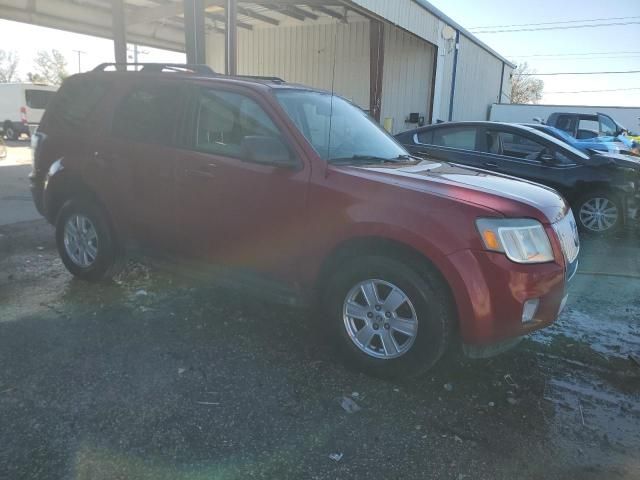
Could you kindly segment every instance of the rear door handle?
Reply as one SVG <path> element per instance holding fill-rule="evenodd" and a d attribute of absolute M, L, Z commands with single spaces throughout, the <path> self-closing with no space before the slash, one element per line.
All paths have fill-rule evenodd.
<path fill-rule="evenodd" d="M 497 163 L 493 162 L 486 162 L 483 164 L 487 167 L 492 168 L 496 168 L 498 167 Z"/>

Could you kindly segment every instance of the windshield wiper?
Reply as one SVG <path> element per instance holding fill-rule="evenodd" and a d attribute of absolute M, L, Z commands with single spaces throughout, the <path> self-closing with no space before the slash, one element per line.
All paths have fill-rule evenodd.
<path fill-rule="evenodd" d="M 412 156 L 403 154 L 396 157 L 389 158 L 370 155 L 354 155 L 350 157 L 343 157 L 329 159 L 331 163 L 346 163 L 344 164 L 353 163 L 396 163 L 405 160 L 410 160 Z"/>

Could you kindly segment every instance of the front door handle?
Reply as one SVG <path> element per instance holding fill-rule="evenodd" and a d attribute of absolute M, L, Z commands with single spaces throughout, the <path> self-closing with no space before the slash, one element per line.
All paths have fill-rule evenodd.
<path fill-rule="evenodd" d="M 498 167 L 497 163 L 493 162 L 486 162 L 483 164 L 487 167 L 492 168 L 496 168 Z"/>

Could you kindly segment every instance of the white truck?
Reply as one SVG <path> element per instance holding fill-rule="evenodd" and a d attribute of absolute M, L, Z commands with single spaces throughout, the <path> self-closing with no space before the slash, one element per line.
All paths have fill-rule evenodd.
<path fill-rule="evenodd" d="M 8 139 L 17 140 L 25 133 L 28 137 L 37 128 L 47 105 L 57 90 L 57 87 L 27 83 L 0 83 L 0 128 Z"/>
<path fill-rule="evenodd" d="M 631 132 L 637 134 L 640 130 L 640 107 L 590 106 L 549 105 L 529 104 L 500 104 L 494 103 L 491 108 L 490 116 L 489 120 L 494 121 L 510 123 L 532 123 L 538 119 L 545 121 L 552 113 L 561 112 L 592 114 L 602 113 L 608 115 Z"/>

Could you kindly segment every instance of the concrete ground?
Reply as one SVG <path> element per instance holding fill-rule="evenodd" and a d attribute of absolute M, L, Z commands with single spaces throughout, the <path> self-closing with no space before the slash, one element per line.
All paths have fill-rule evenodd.
<path fill-rule="evenodd" d="M 16 222 L 39 219 L 40 217 L 33 204 L 28 187 L 28 175 L 31 170 L 31 153 L 28 141 L 7 141 L 8 156 L 0 161 L 0 225 L 8 225 Z"/>
<path fill-rule="evenodd" d="M 350 370 L 337 357 L 321 326 L 311 323 L 312 311 L 272 304 L 235 290 L 221 288 L 152 264 L 144 259 L 132 262 L 115 283 L 91 285 L 72 279 L 56 254 L 52 228 L 40 219 L 0 226 L 0 478 L 15 479 L 361 479 L 365 478 L 448 479 L 640 479 L 640 367 L 627 358 L 640 355 L 640 239 L 633 231 L 610 240 L 584 240 L 581 272 L 573 282 L 569 305 L 555 325 L 526 339 L 516 350 L 489 361 L 467 361 L 452 353 L 426 377 L 408 382 L 385 382 Z M 13 196 L 27 195 L 24 183 L 7 199 L 0 188 L 0 218 L 7 218 Z M 362 409 L 349 414 L 340 406 L 346 396 Z"/>

